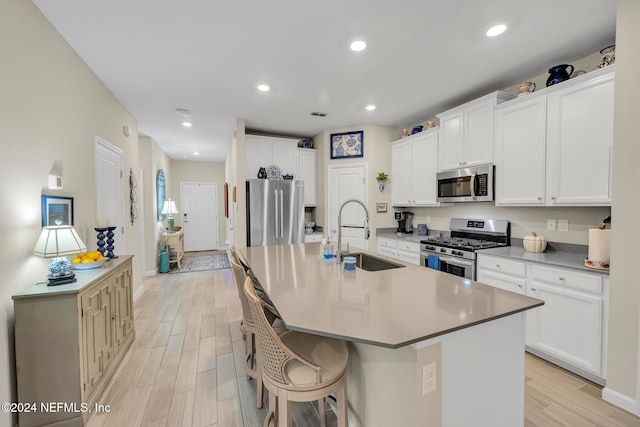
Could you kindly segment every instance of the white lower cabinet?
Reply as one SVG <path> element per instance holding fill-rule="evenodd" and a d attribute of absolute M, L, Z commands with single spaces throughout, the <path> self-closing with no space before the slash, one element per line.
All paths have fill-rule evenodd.
<path fill-rule="evenodd" d="M 575 270 L 524 262 L 498 257 L 478 254 L 477 281 L 507 290 L 543 300 L 546 304 L 527 312 L 526 327 L 526 341 L 527 349 L 544 358 L 597 382 L 602 383 L 605 378 L 604 364 L 605 332 L 606 282 L 602 275 L 579 272 Z"/>
<path fill-rule="evenodd" d="M 526 263 L 497 257 L 482 255 L 477 257 L 477 281 L 520 294 L 525 294 L 526 288 Z"/>
<path fill-rule="evenodd" d="M 406 262 L 418 265 L 420 264 L 420 244 L 416 242 L 392 239 L 390 238 L 378 237 L 378 253 L 382 255 L 399 259 Z"/>
<path fill-rule="evenodd" d="M 311 234 L 305 234 L 305 243 L 320 242 L 322 241 L 323 234 L 317 233 L 313 233 Z"/>
<path fill-rule="evenodd" d="M 546 304 L 538 310 L 533 310 L 527 314 L 527 345 L 598 376 L 602 376 L 603 310 L 602 279 L 593 275 L 583 274 L 563 269 L 534 265 L 527 286 L 527 295 L 544 300 Z M 583 290 L 579 289 L 583 283 L 585 285 Z"/>

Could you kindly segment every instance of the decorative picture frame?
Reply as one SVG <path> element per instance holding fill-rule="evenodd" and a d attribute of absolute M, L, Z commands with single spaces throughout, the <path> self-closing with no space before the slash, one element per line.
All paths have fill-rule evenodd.
<path fill-rule="evenodd" d="M 229 184 L 225 182 L 224 187 L 224 206 L 225 218 L 229 218 Z"/>
<path fill-rule="evenodd" d="M 378 202 L 380 203 L 376 203 L 376 209 L 377 213 L 382 213 L 387 212 L 387 203 L 382 203 Z"/>
<path fill-rule="evenodd" d="M 156 181 L 156 186 L 157 208 L 157 220 L 162 222 L 165 218 L 165 216 L 162 212 L 166 198 L 166 182 L 165 175 L 163 169 L 159 169 L 157 172 Z"/>
<path fill-rule="evenodd" d="M 332 134 L 330 136 L 330 159 L 354 158 L 363 157 L 364 131 L 353 131 L 351 132 L 347 132 Z"/>
<path fill-rule="evenodd" d="M 74 205 L 72 197 L 52 196 L 42 194 L 41 198 L 42 222 L 42 226 L 69 225 L 74 226 Z"/>

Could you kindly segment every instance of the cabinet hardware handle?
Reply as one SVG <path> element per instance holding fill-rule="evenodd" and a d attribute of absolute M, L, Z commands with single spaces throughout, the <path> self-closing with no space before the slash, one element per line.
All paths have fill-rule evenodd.
<path fill-rule="evenodd" d="M 563 277 L 559 277 L 559 280 L 563 281 L 566 279 Z"/>
<path fill-rule="evenodd" d="M 532 291 L 535 292 L 538 290 L 535 288 L 531 288 Z"/>
<path fill-rule="evenodd" d="M 542 197 L 538 197 L 537 199 L 541 201 L 542 199 Z"/>
<path fill-rule="evenodd" d="M 556 198 L 557 197 L 553 196 L 552 195 L 551 200 L 556 200 Z"/>
<path fill-rule="evenodd" d="M 523 285 L 522 284 L 518 284 L 519 289 L 520 288 L 523 288 Z"/>
<path fill-rule="evenodd" d="M 500 264 L 496 264 L 496 266 L 497 268 L 501 268 Z"/>
<path fill-rule="evenodd" d="M 115 320 L 116 318 L 116 317 L 114 314 L 112 317 L 112 320 Z"/>

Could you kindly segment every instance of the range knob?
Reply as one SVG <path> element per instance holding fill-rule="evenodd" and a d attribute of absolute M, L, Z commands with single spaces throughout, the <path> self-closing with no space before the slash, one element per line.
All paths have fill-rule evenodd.
<path fill-rule="evenodd" d="M 445 248 L 441 248 L 440 251 L 442 253 L 446 253 L 446 249 Z"/>

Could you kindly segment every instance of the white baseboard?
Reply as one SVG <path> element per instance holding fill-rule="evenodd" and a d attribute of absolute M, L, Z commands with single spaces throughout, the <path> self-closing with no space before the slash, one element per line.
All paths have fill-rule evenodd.
<path fill-rule="evenodd" d="M 141 285 L 135 293 L 134 292 L 133 299 L 134 301 L 142 294 L 143 290 L 144 289 L 142 285 Z"/>
<path fill-rule="evenodd" d="M 640 416 L 638 409 L 636 400 L 629 397 L 611 389 L 606 386 L 602 391 L 602 398 L 606 401 L 623 409 L 635 415 Z"/>
<path fill-rule="evenodd" d="M 143 274 L 143 276 L 152 276 L 156 275 L 159 272 L 157 268 L 154 270 L 145 271 Z"/>

